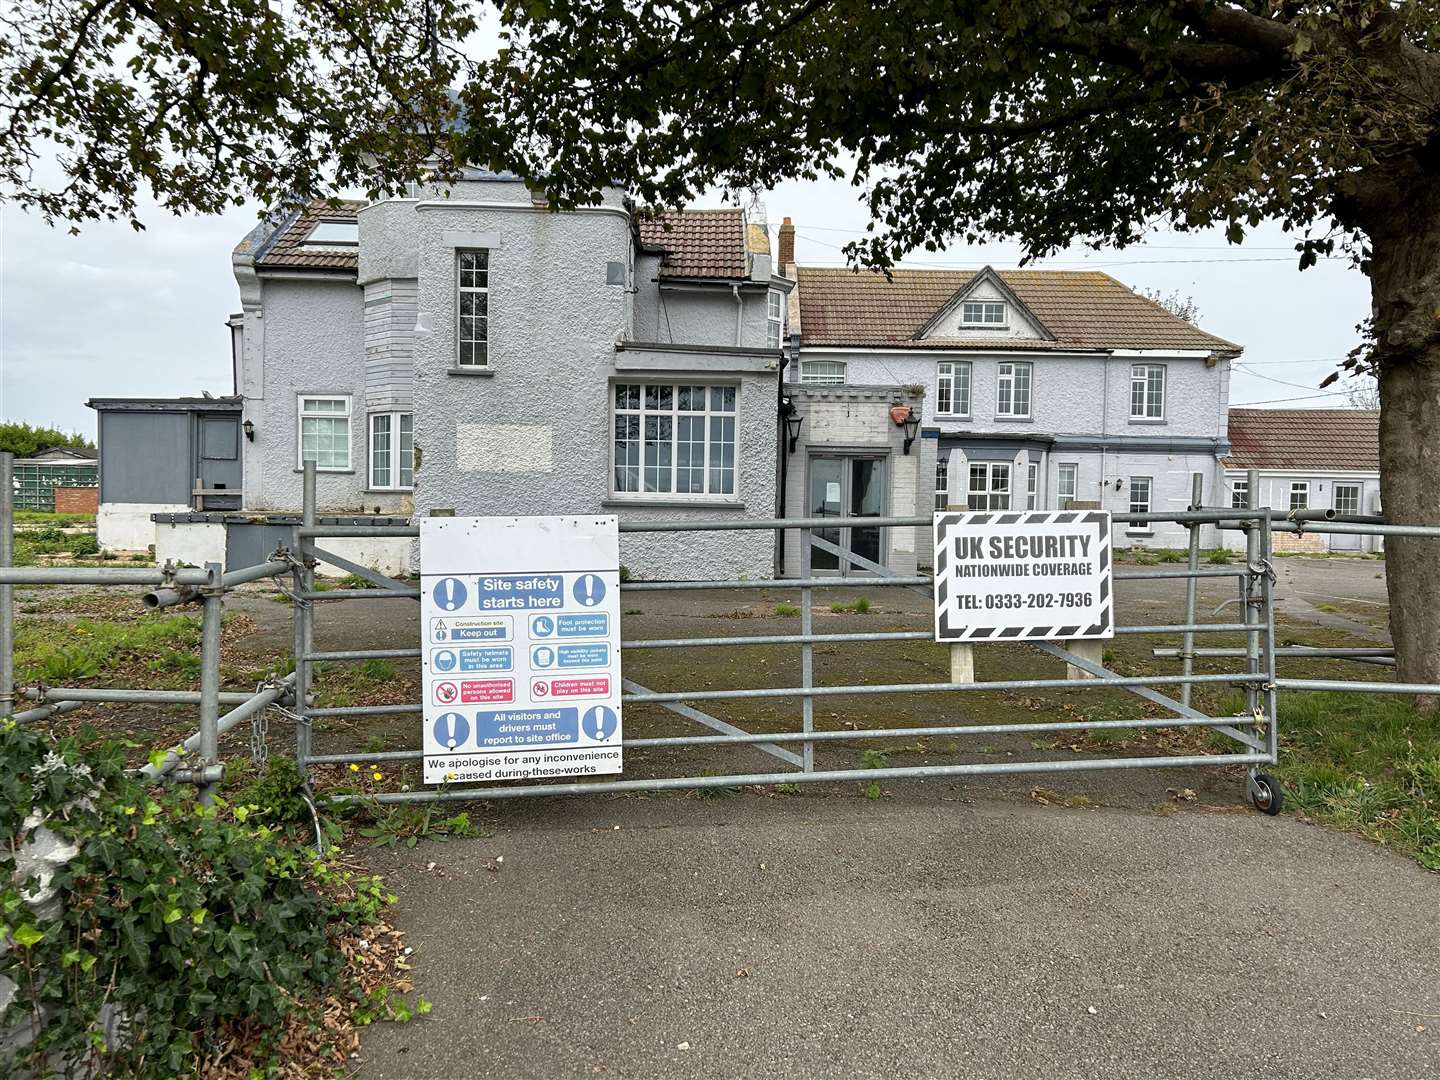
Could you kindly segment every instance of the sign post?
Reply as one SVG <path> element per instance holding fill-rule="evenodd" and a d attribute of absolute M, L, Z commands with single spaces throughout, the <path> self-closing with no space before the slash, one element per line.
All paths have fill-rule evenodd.
<path fill-rule="evenodd" d="M 978 511 L 974 512 L 938 512 L 935 516 L 935 639 L 942 642 L 1103 639 L 1114 636 L 1110 516 L 1104 511 L 1042 511 L 1008 512 Z"/>
<path fill-rule="evenodd" d="M 618 524 L 614 516 L 589 517 L 425 518 L 420 521 L 421 565 L 424 782 L 429 784 L 621 773 L 622 765 Z"/>

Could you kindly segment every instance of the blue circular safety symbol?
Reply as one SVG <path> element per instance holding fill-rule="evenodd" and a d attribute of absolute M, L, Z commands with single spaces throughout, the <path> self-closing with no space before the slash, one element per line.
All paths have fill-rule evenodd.
<path fill-rule="evenodd" d="M 433 658 L 433 666 L 438 670 L 444 672 L 450 671 L 454 669 L 457 661 L 456 654 L 450 650 L 441 650 L 434 653 Z"/>
<path fill-rule="evenodd" d="M 536 638 L 549 637 L 555 632 L 554 620 L 549 616 L 537 616 L 533 618 L 531 626 L 531 635 Z"/>
<path fill-rule="evenodd" d="M 583 606 L 590 607 L 598 605 L 603 599 L 607 588 L 602 578 L 593 574 L 587 574 L 577 578 L 571 590 L 575 600 Z"/>
<path fill-rule="evenodd" d="M 468 739 L 470 731 L 469 722 L 463 714 L 451 712 L 443 714 L 435 720 L 433 731 L 434 739 L 438 744 L 451 750 L 462 744 Z"/>
<path fill-rule="evenodd" d="M 587 737 L 598 740 L 605 740 L 612 736 L 618 728 L 618 717 L 615 711 L 608 706 L 598 705 L 587 710 L 582 719 L 582 728 Z"/>
<path fill-rule="evenodd" d="M 434 600 L 437 606 L 446 611 L 454 611 L 463 607 L 467 598 L 467 588 L 459 578 L 444 578 L 436 584 L 433 594 Z"/>
<path fill-rule="evenodd" d="M 532 666 L 536 668 L 547 668 L 553 666 L 555 662 L 555 650 L 548 646 L 540 646 L 532 649 Z"/>

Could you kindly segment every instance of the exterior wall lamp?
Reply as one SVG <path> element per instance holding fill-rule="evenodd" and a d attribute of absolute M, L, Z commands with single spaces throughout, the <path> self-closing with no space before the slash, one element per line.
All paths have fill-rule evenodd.
<path fill-rule="evenodd" d="M 253 442 L 255 435 L 255 428 L 252 420 L 247 419 L 243 422 L 242 427 L 245 437 L 248 442 Z"/>
<path fill-rule="evenodd" d="M 903 446 L 903 454 L 908 455 L 918 433 L 920 425 L 920 418 L 911 407 L 900 422 L 904 429 L 905 435 Z"/>
<path fill-rule="evenodd" d="M 788 440 L 788 452 L 794 454 L 804 418 L 789 397 L 782 399 L 779 410 L 780 416 L 784 423 Z"/>

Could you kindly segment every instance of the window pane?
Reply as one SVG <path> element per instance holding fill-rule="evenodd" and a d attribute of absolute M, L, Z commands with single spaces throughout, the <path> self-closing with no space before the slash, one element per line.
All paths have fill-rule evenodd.
<path fill-rule="evenodd" d="M 632 415 L 615 416 L 614 425 L 615 443 L 614 448 L 615 490 L 628 492 L 639 491 L 640 417 Z"/>
<path fill-rule="evenodd" d="M 734 412 L 736 401 L 736 388 L 732 386 L 717 386 L 711 388 L 711 403 L 710 407 L 713 412 Z"/>
<path fill-rule="evenodd" d="M 705 411 L 708 388 L 704 386 L 679 386 L 678 391 L 678 410 L 683 411 Z"/>
<path fill-rule="evenodd" d="M 678 421 L 676 449 L 676 483 L 675 490 L 679 493 L 703 493 L 705 478 L 705 419 L 700 416 L 681 416 Z M 681 388 L 682 393 L 691 388 Z"/>
<path fill-rule="evenodd" d="M 386 488 L 392 486 L 391 416 L 387 414 L 379 414 L 371 417 L 371 467 L 370 486 L 374 488 Z"/>
<path fill-rule="evenodd" d="M 408 413 L 399 414 L 398 476 L 400 488 L 413 488 L 414 445 L 413 432 L 413 415 Z"/>
<path fill-rule="evenodd" d="M 640 408 L 640 384 L 615 384 L 615 405 L 617 409 L 627 409 L 631 410 Z"/>
<path fill-rule="evenodd" d="M 709 457 L 709 494 L 733 494 L 735 489 L 735 418 L 726 416 L 712 416 L 710 420 Z M 733 388 L 728 388 L 733 409 Z"/>
<path fill-rule="evenodd" d="M 803 361 L 801 365 L 801 382 L 811 384 L 844 384 L 846 377 L 846 363 L 842 361 Z"/>
<path fill-rule="evenodd" d="M 944 510 L 949 504 L 948 486 L 948 456 L 937 457 L 935 483 L 935 509 Z"/>
<path fill-rule="evenodd" d="M 956 415 L 968 416 L 970 412 L 971 363 L 966 362 L 955 365 L 955 385 L 954 406 Z"/>
<path fill-rule="evenodd" d="M 1247 508 L 1248 502 L 1248 480 L 1237 480 L 1232 482 L 1232 508 Z"/>
<path fill-rule="evenodd" d="M 314 461 L 319 469 L 349 469 L 348 423 L 346 419 L 326 416 L 306 416 L 301 420 L 301 461 Z"/>
<path fill-rule="evenodd" d="M 668 416 L 646 416 L 644 422 L 645 437 L 644 448 L 644 490 L 648 492 L 671 492 L 671 468 L 673 460 L 673 443 L 672 418 Z"/>

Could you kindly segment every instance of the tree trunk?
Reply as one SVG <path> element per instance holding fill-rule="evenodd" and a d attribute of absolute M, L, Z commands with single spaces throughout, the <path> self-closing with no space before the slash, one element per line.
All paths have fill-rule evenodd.
<path fill-rule="evenodd" d="M 1381 490 L 1385 517 L 1390 523 L 1440 526 L 1440 176 L 1431 174 L 1427 183 L 1403 185 L 1404 195 L 1393 202 L 1384 221 L 1371 223 L 1372 258 L 1370 268 L 1381 408 L 1380 429 Z M 1440 684 L 1440 537 L 1388 537 L 1385 543 L 1391 632 L 1396 651 L 1396 677 L 1401 682 Z M 1421 708 L 1434 710 L 1440 702 L 1440 694 L 1421 698 Z"/>

